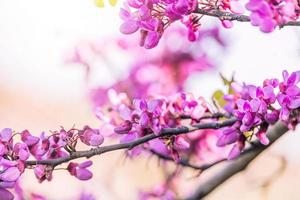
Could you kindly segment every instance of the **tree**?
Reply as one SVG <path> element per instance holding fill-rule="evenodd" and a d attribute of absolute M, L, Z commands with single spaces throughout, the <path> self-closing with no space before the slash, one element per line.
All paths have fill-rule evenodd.
<path fill-rule="evenodd" d="M 25 130 L 18 132 L 6 127 L 0 131 L 0 164 L 2 171 L 0 175 L 0 199 L 13 199 L 12 187 L 16 196 L 21 199 L 25 198 L 17 179 L 28 169 L 33 169 L 36 177 L 40 182 L 51 181 L 54 170 L 62 165 L 69 174 L 83 181 L 91 179 L 94 174 L 88 169 L 92 164 L 91 157 L 113 151 L 125 150 L 127 156 L 133 159 L 138 156 L 147 155 L 155 156 L 164 162 L 170 162 L 176 164 L 176 170 L 166 176 L 165 181 L 151 191 L 140 192 L 139 197 L 143 199 L 157 198 L 162 199 L 199 199 L 204 197 L 232 176 L 246 168 L 248 164 L 269 146 L 289 130 L 294 130 L 299 122 L 300 94 L 300 71 L 292 72 L 283 71 L 281 80 L 274 77 L 267 79 L 260 85 L 242 84 L 233 78 L 228 79 L 221 75 L 226 90 L 216 90 L 210 102 L 202 97 L 195 97 L 184 90 L 184 82 L 194 73 L 212 69 L 215 65 L 202 44 L 205 39 L 215 40 L 216 48 L 226 48 L 226 42 L 218 28 L 200 29 L 203 16 L 217 17 L 225 28 L 232 28 L 232 21 L 247 22 L 259 27 L 262 32 L 272 32 L 276 27 L 299 26 L 299 3 L 295 1 L 250 1 L 245 6 L 251 13 L 249 17 L 243 14 L 244 6 L 237 1 L 189 1 L 185 0 L 171 1 L 147 1 L 129 0 L 120 14 L 124 22 L 119 29 L 125 34 L 130 34 L 140 30 L 140 45 L 147 49 L 154 48 L 148 55 L 149 50 L 141 50 L 134 40 L 116 40 L 116 47 L 123 50 L 133 57 L 132 66 L 127 76 L 107 88 L 99 87 L 91 91 L 91 98 L 101 125 L 100 129 L 87 126 L 81 128 L 61 129 L 36 136 Z M 182 191 L 172 185 L 184 168 L 192 168 L 200 173 L 220 163 L 226 163 L 223 169 L 188 196 L 183 196 Z M 91 65 L 78 48 L 74 49 L 68 62 L 79 62 L 86 67 L 88 82 Z M 87 45 L 105 61 L 108 61 L 104 50 L 100 50 L 94 42 Z M 106 138 L 119 138 L 120 142 L 116 141 L 109 145 L 102 145 Z M 181 22 L 186 28 L 170 28 L 176 21 Z M 78 150 L 78 142 L 88 146 L 86 150 Z M 170 38 L 179 43 L 175 46 L 168 45 Z M 43 199 L 40 195 L 32 194 L 31 199 Z M 83 194 L 81 199 L 92 199 L 93 197 Z M 85 162 L 77 163 L 77 158 L 86 158 Z M 208 153 L 212 156 L 209 160 L 204 155 Z M 192 43 L 185 41 L 186 34 Z M 160 41 L 161 47 L 156 47 Z"/>

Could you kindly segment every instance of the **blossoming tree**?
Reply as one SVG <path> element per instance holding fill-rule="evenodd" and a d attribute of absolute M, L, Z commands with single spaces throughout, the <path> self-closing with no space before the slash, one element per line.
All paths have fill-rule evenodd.
<path fill-rule="evenodd" d="M 204 197 L 232 176 L 246 168 L 249 163 L 285 133 L 295 128 L 300 121 L 300 71 L 293 72 L 283 71 L 281 77 L 270 77 L 259 85 L 246 84 L 234 79 L 227 79 L 222 76 L 225 88 L 215 92 L 211 101 L 185 92 L 183 85 L 192 74 L 206 70 L 216 69 L 216 64 L 201 44 L 207 39 L 215 41 L 215 48 L 226 49 L 226 42 L 218 28 L 202 29 L 203 17 L 211 17 L 219 19 L 224 28 L 232 28 L 233 21 L 249 22 L 254 26 L 258 26 L 261 31 L 267 33 L 275 31 L 275 27 L 300 26 L 298 19 L 300 12 L 299 2 L 292 0 L 251 0 L 244 5 L 236 0 L 127 0 L 120 12 L 120 16 L 124 21 L 119 30 L 126 35 L 140 31 L 139 45 L 133 40 L 116 39 L 115 47 L 134 58 L 127 76 L 123 77 L 111 86 L 95 88 L 89 93 L 99 121 L 99 128 L 93 128 L 87 125 L 81 128 L 64 128 L 37 136 L 27 130 L 16 131 L 11 128 L 3 128 L 0 132 L 0 199 L 6 200 L 27 198 L 18 181 L 20 177 L 28 169 L 32 169 L 39 182 L 54 180 L 55 171 L 59 166 L 72 176 L 83 181 L 91 179 L 94 174 L 88 169 L 93 163 L 89 158 L 98 155 L 121 150 L 125 151 L 127 156 L 133 159 L 138 156 L 154 156 L 166 163 L 173 163 L 178 170 L 168 176 L 160 185 L 149 191 L 140 191 L 138 197 L 142 199 L 200 199 Z M 187 196 L 172 186 L 184 168 L 189 168 L 202 172 L 219 164 L 224 162 L 224 167 L 217 173 Z M 87 71 L 87 78 L 90 72 L 90 61 L 83 56 L 81 48 L 76 47 L 66 62 L 74 62 L 82 64 Z M 106 60 L 105 51 L 92 42 L 87 44 L 94 54 Z M 171 38 L 178 43 L 177 47 L 165 45 L 165 41 Z M 47 199 L 37 194 L 30 194 L 30 199 Z M 182 23 L 185 28 L 172 28 L 176 22 Z M 105 139 L 112 139 L 113 143 L 108 145 L 102 145 Z M 86 146 L 86 150 L 78 150 L 79 142 Z M 83 194 L 80 199 L 95 199 L 91 196 Z M 141 49 L 138 45 L 148 49 L 153 48 L 154 54 L 149 54 L 149 50 Z M 78 158 L 83 158 L 87 161 L 77 162 Z M 249 10 L 250 16 L 242 14 Z M 159 42 L 163 44 L 156 48 Z M 186 35 L 189 41 L 185 40 Z"/>

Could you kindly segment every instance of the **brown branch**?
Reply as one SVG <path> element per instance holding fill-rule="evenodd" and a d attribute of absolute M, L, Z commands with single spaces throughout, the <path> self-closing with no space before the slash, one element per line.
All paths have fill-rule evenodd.
<path fill-rule="evenodd" d="M 272 127 L 268 130 L 267 134 L 270 141 L 270 145 L 266 146 L 261 145 L 258 141 L 255 142 L 255 146 L 246 151 L 239 157 L 235 160 L 227 162 L 225 167 L 220 172 L 204 183 L 200 185 L 199 186 L 195 193 L 186 199 L 189 200 L 194 200 L 203 198 L 227 180 L 239 172 L 244 170 L 250 163 L 253 160 L 261 153 L 279 138 L 285 133 L 289 130 L 288 129 L 285 125 L 280 122 L 278 122 Z"/>
<path fill-rule="evenodd" d="M 68 162 L 72 160 L 84 157 L 88 158 L 105 153 L 118 150 L 125 149 L 131 149 L 137 146 L 154 139 L 159 138 L 170 136 L 178 135 L 188 133 L 196 130 L 207 129 L 218 129 L 224 127 L 231 126 L 237 121 L 235 117 L 221 122 L 213 122 L 196 124 L 189 127 L 187 126 L 183 126 L 175 128 L 164 128 L 159 135 L 152 134 L 139 138 L 134 141 L 125 143 L 103 146 L 84 151 L 80 151 L 72 152 L 69 156 L 55 159 L 43 160 L 38 160 L 26 161 L 26 166 L 31 166 L 40 164 L 43 165 L 48 165 L 54 167 L 63 163 Z"/>
<path fill-rule="evenodd" d="M 198 9 L 194 11 L 194 13 L 199 14 L 215 17 L 219 18 L 223 20 L 237 21 L 242 22 L 250 22 L 250 20 L 249 16 L 245 15 L 241 15 L 228 12 L 223 11 L 216 9 L 205 10 L 203 9 L 198 8 Z M 300 26 L 300 21 L 291 21 L 284 24 L 280 25 L 280 27 L 289 26 Z"/>

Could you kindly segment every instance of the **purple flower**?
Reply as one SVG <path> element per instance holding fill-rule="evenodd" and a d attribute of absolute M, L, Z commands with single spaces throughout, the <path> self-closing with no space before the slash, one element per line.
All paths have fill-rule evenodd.
<path fill-rule="evenodd" d="M 260 142 L 264 145 L 268 145 L 269 144 L 269 140 L 266 135 L 266 131 L 265 130 L 261 130 L 257 133 L 256 134 L 256 135 Z"/>
<path fill-rule="evenodd" d="M 232 148 L 228 156 L 228 160 L 232 160 L 237 158 L 241 153 L 245 146 L 245 139 L 243 138 L 241 138 Z"/>
<path fill-rule="evenodd" d="M 127 134 L 132 128 L 132 122 L 128 120 L 126 120 L 114 129 L 114 132 L 118 134 Z"/>
<path fill-rule="evenodd" d="M 131 34 L 135 32 L 139 29 L 138 23 L 136 21 L 132 20 L 128 20 L 124 22 L 120 27 L 120 31 L 124 34 Z"/>
<path fill-rule="evenodd" d="M 14 182 L 18 179 L 21 174 L 18 168 L 16 167 L 10 167 L 6 169 L 0 174 L 0 179 L 4 182 Z"/>
<path fill-rule="evenodd" d="M 135 130 L 140 133 L 143 134 L 143 132 L 149 129 L 151 129 L 155 134 L 159 134 L 161 130 L 160 117 L 161 117 L 162 107 L 164 103 L 163 100 L 159 99 L 154 99 L 147 101 L 139 99 L 134 99 L 133 103 L 135 110 L 133 110 L 132 115 L 131 117 L 133 121 L 138 121 L 138 125 L 136 127 L 135 125 Z"/>
<path fill-rule="evenodd" d="M 263 32 L 268 33 L 273 31 L 277 25 L 282 25 L 287 22 L 295 20 L 297 15 L 296 13 L 299 8 L 294 1 L 290 0 L 267 1 L 265 0 L 251 0 L 246 4 L 246 8 L 250 11 L 251 11 L 250 17 L 251 23 L 253 26 L 259 26 L 260 30 Z"/>
<path fill-rule="evenodd" d="M 174 144 L 174 148 L 177 150 L 184 150 L 189 149 L 190 145 L 189 142 L 186 141 L 183 137 L 179 136 L 178 135 L 175 139 Z"/>
<path fill-rule="evenodd" d="M 48 181 L 52 180 L 52 169 L 48 167 L 45 165 L 37 165 L 34 169 L 34 173 L 36 177 L 39 181 L 40 183 L 44 181 L 44 180 L 48 180 Z"/>
<path fill-rule="evenodd" d="M 6 187 L 4 185 L 10 186 L 11 185 L 10 183 L 14 184 L 21 174 L 22 171 L 23 173 L 23 167 L 19 165 L 22 164 L 16 161 L 13 161 L 5 159 L 6 158 L 1 158 L 0 163 L 1 168 L 2 166 L 2 172 L 0 175 L 0 180 L 2 181 L 2 187 Z"/>
<path fill-rule="evenodd" d="M 3 142 L 9 142 L 9 141 L 12 137 L 12 129 L 9 128 L 5 128 L 1 130 L 0 133 L 0 140 Z"/>
<path fill-rule="evenodd" d="M 32 136 L 28 130 L 25 130 L 21 132 L 21 140 L 25 143 L 30 147 L 38 143 L 40 139 L 38 137 L 34 136 Z"/>
<path fill-rule="evenodd" d="M 0 156 L 2 156 L 8 153 L 8 150 L 7 145 L 6 145 L 2 143 L 0 143 Z"/>
<path fill-rule="evenodd" d="M 13 200 L 14 198 L 13 194 L 7 190 L 1 187 L 0 188 L 0 199 L 3 200 Z"/>
<path fill-rule="evenodd" d="M 17 159 L 19 159 L 23 161 L 27 160 L 28 159 L 30 155 L 28 147 L 25 143 L 16 143 L 14 147 L 14 152 L 17 157 Z"/>
<path fill-rule="evenodd" d="M 294 128 L 294 124 L 298 122 L 298 118 L 291 118 L 291 112 L 292 112 L 300 107 L 300 89 L 298 85 L 300 81 L 300 71 L 294 72 L 290 75 L 287 71 L 283 71 L 283 80 L 284 81 L 279 84 L 280 92 L 277 96 L 277 100 L 281 107 L 281 110 L 279 116 L 281 120 L 288 124 L 293 128 Z"/>
<path fill-rule="evenodd" d="M 93 164 L 92 161 L 86 161 L 80 164 L 72 162 L 70 162 L 67 168 L 70 174 L 74 176 L 80 180 L 84 180 L 83 181 L 91 179 L 93 175 L 92 172 L 87 169 L 89 167 Z"/>
<path fill-rule="evenodd" d="M 223 131 L 223 135 L 220 137 L 219 138 L 217 142 L 217 146 L 221 147 L 234 143 L 239 139 L 241 134 L 237 129 L 233 127 L 228 127 L 230 128 L 225 128 Z"/>
<path fill-rule="evenodd" d="M 104 139 L 102 135 L 101 135 L 99 130 L 90 128 L 91 127 L 86 126 L 83 130 L 84 131 L 81 131 L 79 135 L 80 135 L 80 140 L 87 145 L 93 146 L 97 146 L 101 145 L 104 141 Z"/>
<path fill-rule="evenodd" d="M 279 117 L 279 113 L 281 113 L 277 110 L 274 110 L 269 113 L 265 114 L 264 118 L 267 123 L 270 124 L 274 124 L 278 121 Z"/>
<path fill-rule="evenodd" d="M 167 146 L 166 145 L 162 140 L 158 139 L 153 139 L 155 140 L 150 140 L 148 143 L 150 149 L 154 150 L 155 152 L 165 155 L 169 155 L 167 154 L 171 151 L 169 151 Z"/>
<path fill-rule="evenodd" d="M 143 42 L 141 43 L 143 44 L 142 47 L 143 45 L 146 49 L 150 49 L 156 46 L 157 46 L 158 43 L 160 39 L 161 35 L 160 33 L 153 31 L 149 32 L 148 31 Z"/>
<path fill-rule="evenodd" d="M 190 6 L 190 2 L 187 0 L 177 0 L 177 2 L 175 2 L 172 6 L 174 12 L 180 15 L 184 15 L 187 14 L 188 10 L 189 12 Z"/>
<path fill-rule="evenodd" d="M 234 114 L 237 118 L 238 119 L 242 121 L 242 126 L 241 124 L 240 130 L 243 132 L 248 131 L 254 127 L 260 124 L 262 120 L 261 119 L 259 115 L 259 112 L 262 105 L 262 102 L 257 99 L 253 99 L 249 101 L 241 99 L 237 102 L 238 109 L 233 112 Z"/>
<path fill-rule="evenodd" d="M 26 131 L 22 133 L 26 134 L 22 136 L 24 142 L 26 143 L 26 142 L 30 144 L 28 147 L 30 151 L 30 152 L 35 158 L 40 159 L 47 153 L 50 147 L 50 142 L 48 137 L 46 137 L 45 132 L 43 132 L 41 133 L 39 138 L 38 139 L 33 136 L 29 135 L 27 135 L 29 132 Z M 24 136 L 24 138 L 23 137 Z"/>
<path fill-rule="evenodd" d="M 169 24 L 164 22 L 169 20 L 169 23 L 181 19 L 185 16 L 187 16 L 197 7 L 197 2 L 193 0 L 155 0 L 149 1 L 131 0 L 127 0 L 127 2 L 124 6 L 120 11 L 120 16 L 124 21 L 120 27 L 120 31 L 125 34 L 130 34 L 134 33 L 139 30 L 141 35 L 140 45 L 148 49 L 153 48 L 158 45 L 160 39 L 165 29 Z M 130 10 L 131 7 L 133 11 Z"/>
<path fill-rule="evenodd" d="M 21 174 L 24 170 L 24 166 L 22 162 L 13 161 L 5 159 L 6 158 L 1 158 L 0 163 L 1 172 L 0 175 L 0 199 L 13 199 L 13 195 L 7 190 L 4 188 L 12 188 L 15 186 L 16 182 L 19 178 Z"/>

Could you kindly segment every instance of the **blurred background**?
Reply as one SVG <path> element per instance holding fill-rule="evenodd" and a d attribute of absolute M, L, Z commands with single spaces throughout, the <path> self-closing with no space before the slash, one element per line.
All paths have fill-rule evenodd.
<path fill-rule="evenodd" d="M 109 52 L 112 62 L 119 64 L 113 75 L 106 62 L 101 61 L 93 64 L 96 70 L 91 81 L 87 84 L 85 68 L 65 62 L 70 50 L 79 44 L 83 44 L 89 41 L 100 41 L 98 48 L 101 48 L 101 41 L 108 38 L 120 36 L 119 30 L 120 20 L 118 14 L 121 1 L 114 7 L 108 5 L 103 9 L 97 8 L 92 0 L 54 0 L 50 1 L 42 0 L 0 0 L 0 127 L 11 127 L 16 130 L 28 129 L 38 135 L 41 131 L 55 130 L 62 126 L 69 128 L 73 126 L 80 127 L 87 124 L 93 127 L 99 126 L 99 121 L 95 116 L 89 97 L 89 88 L 99 84 L 108 85 L 114 82 L 115 76 L 120 76 L 124 62 L 120 63 L 120 52 Z M 216 69 L 199 74 L 188 79 L 185 84 L 186 90 L 209 98 L 213 91 L 222 86 L 218 72 L 230 77 L 234 72 L 237 80 L 249 83 L 260 83 L 267 77 L 281 77 L 281 71 L 285 69 L 292 71 L 300 69 L 300 30 L 296 27 L 287 27 L 269 34 L 264 34 L 247 23 L 235 23 L 233 29 L 222 30 L 228 43 L 226 50 L 217 52 L 213 49 L 207 49 L 212 58 L 218 61 Z M 52 182 L 39 184 L 29 169 L 22 180 L 25 190 L 41 193 L 54 200 L 74 199 L 82 190 L 92 193 L 99 199 L 136 199 L 137 188 L 147 189 L 158 183 L 164 177 L 155 159 L 148 160 L 140 158 L 134 161 L 126 160 L 120 151 L 93 158 L 95 164 L 93 168 L 94 178 L 86 182 L 80 182 L 63 171 L 56 171 Z M 286 135 L 252 164 L 247 171 L 241 173 L 224 184 L 206 199 L 300 199 L 300 192 L 298 188 L 300 177 L 300 150 L 299 143 L 300 139 L 299 130 Z M 195 174 L 192 170 L 184 179 L 186 189 L 190 191 L 198 180 L 191 179 L 191 174 Z M 104 50 L 108 47 L 109 41 L 102 45 Z"/>

